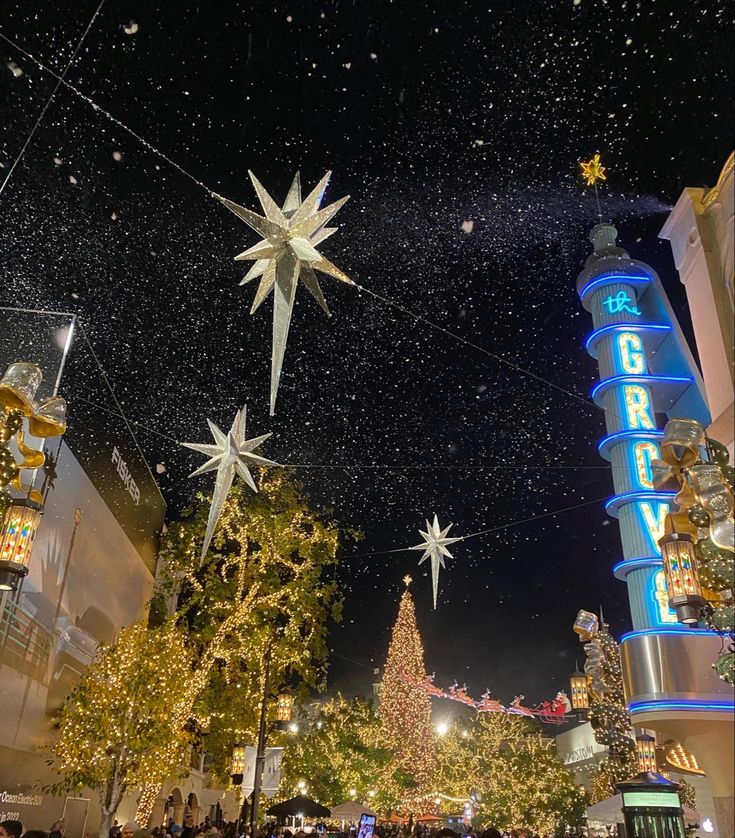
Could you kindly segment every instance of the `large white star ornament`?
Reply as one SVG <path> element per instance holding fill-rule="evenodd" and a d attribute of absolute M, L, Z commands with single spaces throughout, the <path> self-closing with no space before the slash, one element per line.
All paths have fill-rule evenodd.
<path fill-rule="evenodd" d="M 209 548 L 213 534 L 236 473 L 254 492 L 258 491 L 249 469 L 251 465 L 277 466 L 278 464 L 252 452 L 273 434 L 269 433 L 247 440 L 245 436 L 246 426 L 246 406 L 236 414 L 231 428 L 227 434 L 223 433 L 213 422 L 206 419 L 216 444 L 181 443 L 182 446 L 210 457 L 208 461 L 188 477 L 195 477 L 216 469 L 217 473 L 201 555 L 202 561 Z"/>
<path fill-rule="evenodd" d="M 464 539 L 460 537 L 448 537 L 448 532 L 454 524 L 450 524 L 442 531 L 435 513 L 433 523 L 426 521 L 426 531 L 419 531 L 424 540 L 421 544 L 408 548 L 412 550 L 425 550 L 424 554 L 419 561 L 419 565 L 429 558 L 431 559 L 431 565 L 434 609 L 436 609 L 437 602 L 439 567 L 446 568 L 444 557 L 454 558 L 447 548 L 447 546 Z"/>
<path fill-rule="evenodd" d="M 242 280 L 241 285 L 257 277 L 262 277 L 250 311 L 252 315 L 274 288 L 270 415 L 274 414 L 278 388 L 299 277 L 327 315 L 331 315 L 314 271 L 319 271 L 350 284 L 354 284 L 351 279 L 316 250 L 316 246 L 338 229 L 325 226 L 347 200 L 349 195 L 319 210 L 331 171 L 326 175 L 306 198 L 302 201 L 300 176 L 297 172 L 283 204 L 280 208 L 253 174 L 248 172 L 266 217 L 218 196 L 220 201 L 261 236 L 263 240 L 236 256 L 235 260 L 253 260 L 254 264 Z"/>

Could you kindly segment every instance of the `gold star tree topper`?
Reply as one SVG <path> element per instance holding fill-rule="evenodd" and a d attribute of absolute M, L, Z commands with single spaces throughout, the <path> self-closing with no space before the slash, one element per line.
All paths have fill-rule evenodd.
<path fill-rule="evenodd" d="M 596 153 L 589 161 L 580 161 L 581 173 L 583 178 L 588 186 L 594 186 L 599 181 L 607 181 L 606 168 L 601 163 L 600 154 Z"/>
<path fill-rule="evenodd" d="M 265 217 L 222 197 L 217 196 L 222 203 L 262 237 L 262 241 L 236 256 L 235 260 L 249 260 L 255 262 L 240 284 L 248 282 L 257 277 L 261 278 L 250 313 L 253 314 L 273 288 L 274 292 L 270 410 L 273 416 L 297 286 L 299 278 L 329 317 L 331 315 L 314 271 L 319 271 L 349 284 L 355 284 L 349 277 L 317 251 L 316 246 L 335 232 L 337 228 L 325 226 L 349 198 L 345 197 L 323 208 L 319 207 L 331 173 L 327 173 L 306 198 L 302 200 L 300 176 L 297 172 L 283 204 L 280 208 L 254 175 L 248 172 L 259 199 Z"/>

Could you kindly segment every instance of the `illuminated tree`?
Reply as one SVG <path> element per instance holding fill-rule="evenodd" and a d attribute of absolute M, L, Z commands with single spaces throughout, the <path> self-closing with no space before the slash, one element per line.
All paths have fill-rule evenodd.
<path fill-rule="evenodd" d="M 597 742 L 608 749 L 608 753 L 598 765 L 594 775 L 592 796 L 594 803 L 610 797 L 616 793 L 615 784 L 634 776 L 638 770 L 637 756 L 635 743 L 629 734 L 631 727 L 631 720 L 626 705 L 618 645 L 609 632 L 608 626 L 602 621 L 599 631 L 590 644 L 597 665 L 592 685 L 590 706 L 588 715 Z"/>
<path fill-rule="evenodd" d="M 334 804 L 353 798 L 385 811 L 396 806 L 399 801 L 391 792 L 396 783 L 389 780 L 394 770 L 392 751 L 380 746 L 380 723 L 372 703 L 360 698 L 348 701 L 341 695 L 319 705 L 310 712 L 298 735 L 290 739 L 283 755 L 281 793 L 285 799 L 299 793 L 300 783 L 307 782 L 307 795 L 320 802 Z"/>
<path fill-rule="evenodd" d="M 58 737 L 52 746 L 52 766 L 63 779 L 53 790 L 80 790 L 87 786 L 99 794 L 102 817 L 99 838 L 106 838 L 115 813 L 126 791 L 150 781 L 160 781 L 186 764 L 189 741 L 186 731 L 173 729 L 171 712 L 172 698 L 180 692 L 191 672 L 191 655 L 182 632 L 172 620 L 151 631 L 140 623 L 124 629 L 116 645 L 100 648 L 95 659 L 67 699 L 61 711 Z M 169 750 L 170 758 L 164 765 L 156 757 L 161 748 Z"/>
<path fill-rule="evenodd" d="M 437 768 L 435 783 L 436 791 L 456 800 L 466 800 L 474 791 L 478 801 L 477 819 L 483 824 L 504 828 L 521 828 L 542 834 L 559 833 L 567 825 L 581 824 L 586 804 L 574 781 L 574 775 L 558 759 L 555 742 L 539 733 L 537 723 L 521 716 L 502 713 L 481 713 L 456 723 L 439 740 L 435 757 Z M 456 808 L 456 802 L 449 801 L 444 805 L 448 813 Z"/>
<path fill-rule="evenodd" d="M 175 728 L 184 729 L 193 719 L 207 734 L 207 750 L 215 756 L 215 771 L 223 777 L 228 773 L 231 746 L 236 740 L 255 741 L 256 718 L 263 687 L 263 667 L 267 652 L 271 657 L 271 683 L 274 690 L 288 678 L 312 687 L 322 684 L 325 673 L 327 625 L 329 618 L 340 619 L 341 599 L 336 582 L 323 580 L 324 570 L 336 561 L 338 529 L 310 508 L 299 485 L 282 470 L 262 473 L 257 495 L 238 484 L 231 490 L 204 565 L 200 567 L 199 551 L 206 524 L 207 510 L 201 507 L 192 520 L 170 528 L 162 554 L 167 569 L 163 586 L 180 586 L 178 620 L 187 626 L 196 658 L 189 687 L 174 705 Z M 147 823 L 161 786 L 156 780 L 143 788 L 136 817 L 139 823 Z M 169 754 L 160 754 L 165 763 Z"/>
<path fill-rule="evenodd" d="M 237 485 L 232 489 L 209 553 L 200 567 L 201 542 L 208 512 L 203 506 L 188 521 L 170 526 L 161 551 L 162 572 L 158 598 L 181 602 L 179 608 L 162 626 L 147 630 L 141 626 L 124 631 L 118 644 L 102 654 L 101 662 L 87 672 L 61 713 L 61 736 L 55 750 L 57 769 L 68 786 L 83 783 L 101 790 L 106 820 L 114 814 L 124 789 L 140 788 L 136 820 L 146 825 L 163 781 L 182 767 L 190 740 L 207 731 L 207 751 L 215 753 L 217 773 L 226 776 L 232 744 L 238 740 L 254 741 L 256 712 L 263 689 L 263 666 L 267 651 L 271 660 L 271 682 L 275 688 L 287 678 L 318 687 L 325 674 L 327 620 L 339 618 L 341 602 L 336 582 L 323 580 L 323 571 L 335 561 L 338 539 L 337 528 L 310 509 L 299 486 L 283 472 L 262 475 L 257 496 Z M 129 678 L 131 687 L 118 685 Z M 72 741 L 79 730 L 81 743 Z"/>
<path fill-rule="evenodd" d="M 676 781 L 680 784 L 679 796 L 683 806 L 692 810 L 696 810 L 696 788 L 686 780 L 681 778 Z"/>
<path fill-rule="evenodd" d="M 406 795 L 404 805 L 410 807 L 430 791 L 429 787 L 433 771 L 433 756 L 434 737 L 431 724 L 431 706 L 429 697 L 420 685 L 425 679 L 423 648 L 416 621 L 414 602 L 407 586 L 401 598 L 397 620 L 393 629 L 381 688 L 379 710 L 385 744 L 395 752 L 397 765 L 406 777 L 406 785 L 412 787 L 412 793 Z"/>

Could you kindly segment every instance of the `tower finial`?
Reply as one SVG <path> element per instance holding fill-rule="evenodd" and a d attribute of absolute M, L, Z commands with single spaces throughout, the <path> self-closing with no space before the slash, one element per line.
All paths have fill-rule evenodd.
<path fill-rule="evenodd" d="M 582 176 L 588 186 L 593 186 L 594 190 L 599 222 L 602 223 L 602 214 L 597 181 L 607 181 L 606 167 L 602 166 L 599 151 L 588 161 L 580 161 L 580 165 L 582 172 Z"/>

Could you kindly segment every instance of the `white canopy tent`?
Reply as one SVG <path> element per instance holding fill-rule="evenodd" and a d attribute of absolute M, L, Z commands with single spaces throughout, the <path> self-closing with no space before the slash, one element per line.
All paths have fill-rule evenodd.
<path fill-rule="evenodd" d="M 377 817 L 377 814 L 368 807 L 354 801 L 348 801 L 334 807 L 330 810 L 330 814 L 333 819 L 342 821 L 343 826 L 345 821 L 354 822 L 359 821 L 361 815 L 365 814 Z"/>

